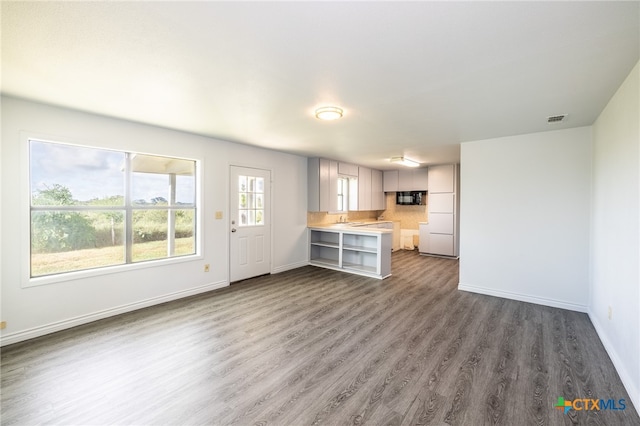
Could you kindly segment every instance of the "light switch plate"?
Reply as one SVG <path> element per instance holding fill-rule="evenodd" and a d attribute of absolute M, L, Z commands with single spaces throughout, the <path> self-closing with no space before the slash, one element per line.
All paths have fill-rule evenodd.
<path fill-rule="evenodd" d="M 215 214 L 215 219 L 217 219 L 218 220 L 223 218 L 223 212 L 221 211 L 216 211 Z"/>

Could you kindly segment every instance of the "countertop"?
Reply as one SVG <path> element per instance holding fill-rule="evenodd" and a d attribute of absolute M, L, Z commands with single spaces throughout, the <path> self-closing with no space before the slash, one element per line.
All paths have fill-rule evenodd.
<path fill-rule="evenodd" d="M 325 230 L 330 230 L 338 232 L 342 231 L 368 233 L 393 233 L 393 229 L 377 228 L 366 227 L 368 226 L 366 225 L 382 223 L 393 223 L 393 221 L 386 221 L 383 220 L 379 221 L 363 221 L 342 223 L 324 224 L 309 225 L 308 229 Z"/>

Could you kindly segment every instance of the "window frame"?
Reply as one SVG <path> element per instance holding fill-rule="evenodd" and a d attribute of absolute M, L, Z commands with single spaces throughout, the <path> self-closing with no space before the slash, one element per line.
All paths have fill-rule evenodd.
<path fill-rule="evenodd" d="M 204 258 L 202 251 L 202 241 L 204 229 L 202 217 L 202 204 L 203 184 L 202 173 L 204 161 L 200 159 L 177 155 L 173 153 L 152 153 L 137 151 L 120 147 L 103 146 L 93 143 L 82 143 L 64 138 L 33 133 L 20 132 L 22 169 L 21 178 L 21 205 L 26 213 L 23 217 L 22 226 L 24 238 L 20 244 L 22 248 L 22 274 L 21 287 L 25 288 L 70 281 L 167 265 L 198 261 Z M 130 190 L 125 192 L 125 204 L 120 206 L 32 206 L 30 141 L 32 140 L 41 142 L 125 153 L 125 157 L 136 154 L 179 159 L 194 161 L 195 165 L 195 196 L 194 204 L 167 206 L 136 206 L 129 200 Z M 130 222 L 133 212 L 140 210 L 184 210 L 185 206 L 194 210 L 194 253 L 156 259 L 126 263 L 132 251 L 132 242 L 127 235 L 132 232 L 132 228 L 126 229 L 124 245 L 130 245 L 128 249 L 129 255 L 124 259 L 125 263 L 114 265 L 58 273 L 33 277 L 31 275 L 31 237 L 32 211 L 76 211 L 80 212 L 89 211 L 123 211 L 125 215 L 125 221 Z"/>

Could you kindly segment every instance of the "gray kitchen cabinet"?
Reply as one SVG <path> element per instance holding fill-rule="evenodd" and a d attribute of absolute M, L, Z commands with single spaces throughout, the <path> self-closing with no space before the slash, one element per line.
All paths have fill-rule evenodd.
<path fill-rule="evenodd" d="M 398 186 L 397 191 L 409 191 L 413 190 L 413 170 L 398 170 Z"/>
<path fill-rule="evenodd" d="M 457 165 L 453 164 L 430 166 L 428 169 L 428 178 L 429 184 L 428 188 L 429 194 L 438 193 L 454 193 L 455 192 Z"/>
<path fill-rule="evenodd" d="M 418 168 L 412 170 L 413 177 L 412 181 L 414 189 L 410 190 L 419 191 L 426 191 L 428 188 L 428 168 Z"/>
<path fill-rule="evenodd" d="M 429 242 L 426 253 L 431 254 L 457 257 L 459 252 L 459 215 L 458 211 L 459 197 L 459 169 L 457 164 L 430 166 L 428 172 L 429 193 L 428 204 L 428 238 Z"/>
<path fill-rule="evenodd" d="M 428 203 L 429 207 L 429 213 L 454 213 L 455 203 L 455 193 L 429 193 Z"/>
<path fill-rule="evenodd" d="M 354 177 L 358 177 L 358 166 L 353 164 L 340 162 L 339 164 L 338 162 L 338 174 L 346 176 Z"/>
<path fill-rule="evenodd" d="M 384 210 L 386 206 L 385 198 L 383 188 L 383 184 L 382 171 L 367 168 L 360 166 L 358 176 L 358 206 L 357 210 L 361 211 Z"/>
<path fill-rule="evenodd" d="M 434 254 L 444 256 L 457 256 L 454 241 L 454 235 L 431 233 L 430 231 L 429 236 L 429 245 L 428 249 L 430 254 Z"/>
<path fill-rule="evenodd" d="M 419 253 L 429 253 L 430 251 L 429 246 L 430 248 L 429 239 L 430 236 L 429 231 L 429 224 L 425 222 L 419 222 Z"/>
<path fill-rule="evenodd" d="M 358 211 L 368 211 L 373 210 L 372 205 L 372 170 L 366 167 L 358 167 Z"/>
<path fill-rule="evenodd" d="M 429 213 L 429 222 L 431 233 L 437 233 L 441 234 L 454 235 L 454 224 L 455 220 L 454 214 L 450 213 Z"/>
<path fill-rule="evenodd" d="M 310 247 L 309 252 L 309 264 L 316 266 L 356 274 L 374 278 L 383 279 L 391 275 L 391 257 L 392 233 L 387 230 L 359 228 L 332 229 L 325 227 L 309 227 L 309 234 Z"/>
<path fill-rule="evenodd" d="M 308 211 L 315 212 L 338 212 L 338 178 L 349 178 L 349 211 L 359 211 L 384 210 L 386 205 L 383 189 L 383 183 L 381 171 L 346 163 L 340 163 L 336 161 L 322 158 L 308 158 Z"/>
<path fill-rule="evenodd" d="M 386 210 L 386 199 L 383 188 L 383 172 L 379 170 L 371 169 L 371 210 Z"/>
<path fill-rule="evenodd" d="M 387 171 L 384 172 L 384 192 L 413 191 L 426 191 L 428 187 L 428 168 L 420 168 L 418 169 L 411 169 Z"/>
<path fill-rule="evenodd" d="M 391 170 L 389 171 L 383 171 L 383 188 L 384 192 L 398 192 L 398 188 L 399 170 Z"/>
<path fill-rule="evenodd" d="M 325 212 L 337 210 L 337 189 L 338 167 L 337 161 L 320 158 L 308 158 L 308 210 L 314 212 L 325 211 Z"/>

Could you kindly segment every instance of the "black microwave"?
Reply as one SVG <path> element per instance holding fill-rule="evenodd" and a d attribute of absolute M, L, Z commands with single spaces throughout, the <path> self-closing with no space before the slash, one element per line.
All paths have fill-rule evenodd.
<path fill-rule="evenodd" d="M 426 191 L 407 191 L 403 192 L 396 192 L 396 205 L 426 205 Z"/>

